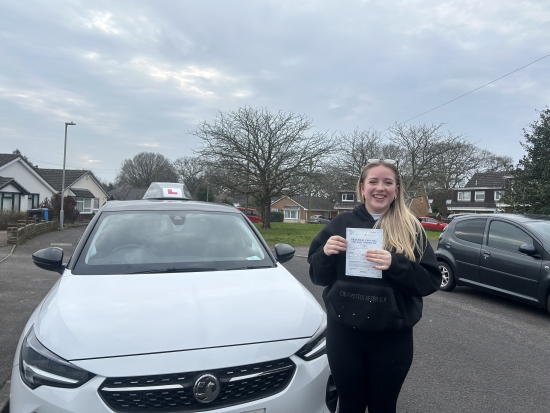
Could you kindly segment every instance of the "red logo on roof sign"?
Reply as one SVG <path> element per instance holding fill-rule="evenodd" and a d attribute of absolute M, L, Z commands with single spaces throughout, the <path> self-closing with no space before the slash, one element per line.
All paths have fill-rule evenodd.
<path fill-rule="evenodd" d="M 165 197 L 182 197 L 181 190 L 180 190 L 176 188 L 163 188 L 164 196 Z"/>

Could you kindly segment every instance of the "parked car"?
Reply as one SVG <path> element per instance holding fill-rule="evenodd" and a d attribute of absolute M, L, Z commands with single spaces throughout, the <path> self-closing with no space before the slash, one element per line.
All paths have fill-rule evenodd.
<path fill-rule="evenodd" d="M 256 209 L 250 208 L 246 209 L 246 214 L 245 212 L 245 208 L 243 207 L 237 207 L 237 209 L 247 216 L 248 219 L 252 222 L 262 222 L 259 214 Z"/>
<path fill-rule="evenodd" d="M 255 227 L 236 209 L 230 206 L 153 196 L 146 200 L 120 202 L 111 201 L 101 208 L 86 229 L 68 263 L 63 263 L 64 254 L 62 248 L 50 247 L 32 254 L 34 263 L 41 268 L 60 273 L 61 277 L 28 320 L 18 344 L 12 372 L 10 408 L 12 412 L 34 411 L 44 413 L 181 412 L 216 411 L 231 413 L 256 412 L 285 413 L 292 410 L 318 413 L 335 410 L 337 398 L 325 353 L 326 314 L 315 299 L 281 264 L 294 256 L 294 248 L 278 243 L 273 254 Z"/>
<path fill-rule="evenodd" d="M 422 226 L 427 230 L 438 231 L 443 231 L 445 227 L 446 228 L 448 224 L 442 222 L 430 217 L 419 217 Z"/>
<path fill-rule="evenodd" d="M 310 222 L 312 223 L 325 224 L 326 224 L 331 221 L 326 217 L 322 215 L 312 215 L 310 218 Z"/>
<path fill-rule="evenodd" d="M 462 285 L 504 296 L 550 310 L 550 216 L 536 215 L 493 214 L 471 214 L 454 219 L 440 237 L 437 249 L 435 252 L 443 278 L 440 290 L 451 291 L 458 285 Z"/>

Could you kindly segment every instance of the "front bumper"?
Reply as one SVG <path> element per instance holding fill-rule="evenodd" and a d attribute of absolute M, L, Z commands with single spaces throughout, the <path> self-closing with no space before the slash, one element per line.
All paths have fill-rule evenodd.
<path fill-rule="evenodd" d="M 296 364 L 296 371 L 289 385 L 282 391 L 272 396 L 251 402 L 208 411 L 220 413 L 329 413 L 325 400 L 327 382 L 330 374 L 326 354 L 317 359 L 310 361 L 305 361 L 295 356 L 291 356 L 292 361 Z M 20 376 L 19 365 L 14 365 L 12 373 L 10 408 L 10 413 L 114 413 L 104 402 L 97 391 L 105 379 L 105 376 L 96 376 L 88 382 L 76 389 L 67 389 L 42 386 L 32 390 L 23 383 Z"/>

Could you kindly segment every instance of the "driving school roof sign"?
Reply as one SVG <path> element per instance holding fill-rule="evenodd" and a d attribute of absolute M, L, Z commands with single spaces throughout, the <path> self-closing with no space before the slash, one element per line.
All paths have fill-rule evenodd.
<path fill-rule="evenodd" d="M 177 200 L 191 200 L 192 198 L 189 191 L 184 184 L 180 183 L 173 183 L 153 182 L 149 187 L 142 199 Z"/>

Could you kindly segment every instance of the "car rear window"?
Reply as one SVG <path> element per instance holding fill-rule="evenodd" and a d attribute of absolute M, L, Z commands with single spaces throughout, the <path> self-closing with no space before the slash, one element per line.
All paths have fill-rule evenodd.
<path fill-rule="evenodd" d="M 474 219 L 467 219 L 459 221 L 456 223 L 454 232 L 456 237 L 463 240 L 479 244 L 482 244 L 487 218 L 476 218 Z"/>
<path fill-rule="evenodd" d="M 209 212 L 169 211 L 121 211 L 103 213 L 87 241 L 75 265 L 73 274 L 118 274 L 161 271 L 172 272 L 224 270 L 273 265 L 272 259 L 242 214 L 233 214 Z"/>

